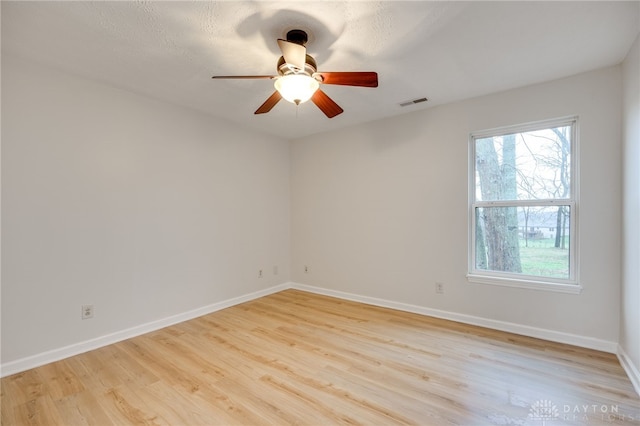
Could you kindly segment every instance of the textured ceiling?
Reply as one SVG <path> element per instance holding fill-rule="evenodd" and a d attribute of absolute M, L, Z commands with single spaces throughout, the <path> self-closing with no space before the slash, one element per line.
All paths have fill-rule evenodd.
<path fill-rule="evenodd" d="M 12 54 L 108 84 L 195 109 L 265 132 L 289 139 L 463 99 L 566 76 L 622 62 L 640 28 L 640 2 L 524 2 L 326 1 L 268 2 L 261 1 L 99 2 L 2 2 L 2 54 Z M 346 110 L 335 119 L 327 119 L 311 102 L 297 107 L 282 100 L 269 114 L 252 114 L 274 90 L 270 80 L 210 80 L 212 75 L 241 74 L 274 74 L 279 51 L 275 40 L 296 27 L 309 32 L 308 52 L 317 60 L 319 71 L 378 71 L 380 87 L 374 89 L 324 85 L 323 90 Z M 400 102 L 427 96 L 430 101 L 401 109 Z"/>

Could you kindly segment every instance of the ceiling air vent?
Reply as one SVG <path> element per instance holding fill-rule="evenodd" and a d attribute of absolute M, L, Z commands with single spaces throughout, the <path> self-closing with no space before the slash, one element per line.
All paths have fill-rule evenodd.
<path fill-rule="evenodd" d="M 399 105 L 402 107 L 404 107 L 420 103 L 425 102 L 428 100 L 426 97 L 422 97 L 424 98 L 420 98 L 408 101 L 402 102 Z"/>

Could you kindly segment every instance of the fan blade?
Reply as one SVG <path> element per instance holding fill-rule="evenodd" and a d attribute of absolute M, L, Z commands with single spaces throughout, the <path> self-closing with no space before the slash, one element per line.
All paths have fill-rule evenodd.
<path fill-rule="evenodd" d="M 273 79 L 277 77 L 278 76 L 262 75 L 246 75 L 244 76 L 212 76 L 212 79 Z"/>
<path fill-rule="evenodd" d="M 332 118 L 342 113 L 343 109 L 338 105 L 327 95 L 322 91 L 319 88 L 314 94 L 311 99 L 314 104 L 329 118 Z"/>
<path fill-rule="evenodd" d="M 277 91 L 275 91 L 255 112 L 254 114 L 261 114 L 269 112 L 282 98 L 281 94 Z"/>
<path fill-rule="evenodd" d="M 319 74 L 322 78 L 322 83 L 325 84 L 354 86 L 369 87 L 378 87 L 378 78 L 376 72 L 320 72 Z"/>
<path fill-rule="evenodd" d="M 279 38 L 277 41 L 286 63 L 294 66 L 303 71 L 305 67 L 306 57 L 306 48 L 302 45 L 284 40 Z"/>

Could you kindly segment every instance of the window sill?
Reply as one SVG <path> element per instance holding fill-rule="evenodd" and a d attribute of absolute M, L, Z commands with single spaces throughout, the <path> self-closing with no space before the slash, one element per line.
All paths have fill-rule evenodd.
<path fill-rule="evenodd" d="M 467 279 L 469 282 L 481 284 L 492 285 L 516 288 L 563 293 L 574 294 L 580 294 L 582 291 L 582 287 L 578 284 L 573 284 L 546 282 L 533 280 L 509 278 L 472 274 L 468 274 Z"/>

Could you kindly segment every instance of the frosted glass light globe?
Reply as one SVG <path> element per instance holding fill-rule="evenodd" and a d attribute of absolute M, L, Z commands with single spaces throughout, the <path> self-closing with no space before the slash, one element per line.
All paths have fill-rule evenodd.
<path fill-rule="evenodd" d="M 277 78 L 274 84 L 276 89 L 282 96 L 286 100 L 297 105 L 304 102 L 308 101 L 313 95 L 319 87 L 319 82 L 315 79 L 305 74 L 290 74 Z"/>

